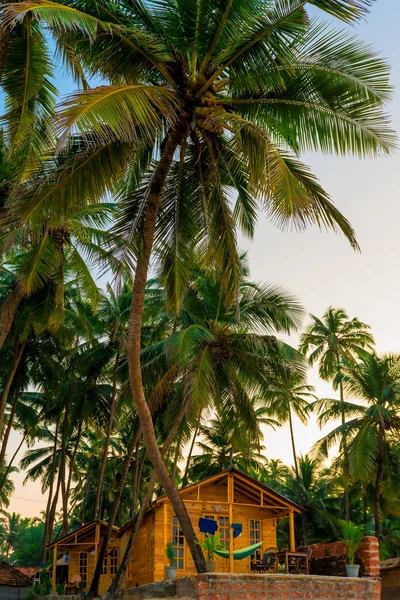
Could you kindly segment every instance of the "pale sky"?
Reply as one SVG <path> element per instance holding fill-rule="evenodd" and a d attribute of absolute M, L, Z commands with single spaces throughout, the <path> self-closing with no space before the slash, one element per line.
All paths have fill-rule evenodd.
<path fill-rule="evenodd" d="M 321 316 L 329 305 L 345 307 L 350 317 L 356 316 L 371 326 L 376 340 L 378 352 L 400 352 L 400 325 L 399 310 L 400 288 L 399 270 L 400 238 L 400 206 L 397 187 L 400 179 L 400 152 L 389 158 L 370 160 L 329 157 L 314 154 L 302 158 L 309 164 L 339 208 L 351 222 L 356 231 L 362 254 L 355 253 L 343 237 L 312 228 L 302 233 L 278 231 L 261 215 L 254 242 L 241 241 L 242 249 L 248 249 L 252 280 L 279 283 L 298 296 L 307 312 Z M 357 26 L 354 31 L 390 61 L 392 69 L 392 82 L 397 88 L 390 110 L 393 116 L 393 127 L 400 132 L 400 51 L 398 25 L 400 21 L 400 2 L 396 0 L 377 0 L 366 22 Z M 22 485 L 24 474 L 14 476 L 16 488 L 8 510 L 19 512 L 24 516 L 35 516 L 45 508 L 45 498 L 41 495 L 39 482 Z M 292 462 L 289 434 L 286 426 L 275 432 L 269 429 L 264 432 L 268 458 L 279 458 L 287 464 Z M 297 422 L 295 430 L 299 453 L 306 453 L 322 435 L 313 417 L 306 427 Z M 317 373 L 310 370 L 309 382 L 315 386 L 319 397 L 333 397 L 330 385 L 319 380 Z M 58 87 L 64 93 L 71 91 L 70 82 L 58 80 Z M 15 433 L 10 445 L 8 455 L 12 455 L 18 444 L 18 439 Z M 287 340 L 293 345 L 297 345 L 297 335 Z"/>

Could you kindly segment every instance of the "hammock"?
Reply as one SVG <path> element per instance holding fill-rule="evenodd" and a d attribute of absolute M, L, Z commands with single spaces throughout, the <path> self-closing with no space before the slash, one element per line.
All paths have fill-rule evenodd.
<path fill-rule="evenodd" d="M 260 548 L 263 542 L 259 542 L 250 546 L 240 549 L 233 551 L 233 556 L 234 560 L 241 560 L 252 555 L 258 548 Z M 229 550 L 216 550 L 214 553 L 223 558 L 229 559 L 230 555 Z"/>

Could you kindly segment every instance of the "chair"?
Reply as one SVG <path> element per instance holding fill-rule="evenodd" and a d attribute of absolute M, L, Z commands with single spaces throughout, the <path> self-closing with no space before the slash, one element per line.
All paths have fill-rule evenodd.
<path fill-rule="evenodd" d="M 265 552 L 262 558 L 261 562 L 254 564 L 254 570 L 260 572 L 276 572 L 277 566 L 277 549 L 274 547 L 269 547 Z"/>
<path fill-rule="evenodd" d="M 297 560 L 297 566 L 296 564 L 298 574 L 309 574 L 309 562 L 311 558 L 312 553 L 312 549 L 311 548 L 307 546 L 302 546 L 304 547 L 300 547 L 295 551 L 306 554 L 307 556 L 306 558 L 298 557 Z"/>

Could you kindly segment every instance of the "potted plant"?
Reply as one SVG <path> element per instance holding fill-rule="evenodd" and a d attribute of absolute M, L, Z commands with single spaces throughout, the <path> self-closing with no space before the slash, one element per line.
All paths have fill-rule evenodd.
<path fill-rule="evenodd" d="M 172 543 L 168 542 L 166 546 L 166 555 L 169 562 L 169 566 L 166 566 L 166 576 L 168 580 L 177 578 L 176 577 L 177 567 L 173 564 L 175 560 L 175 558 Z"/>
<path fill-rule="evenodd" d="M 349 564 L 345 564 L 346 571 L 348 577 L 359 577 L 360 564 L 354 564 L 355 555 L 359 547 L 361 540 L 364 536 L 364 525 L 355 525 L 352 521 L 346 522 L 341 522 L 342 536 L 341 540 L 345 543 L 347 550 Z"/>
<path fill-rule="evenodd" d="M 64 587 L 65 587 L 63 583 L 58 583 L 56 586 L 56 591 L 57 595 L 61 596 L 64 595 Z"/>
<path fill-rule="evenodd" d="M 204 540 L 204 544 L 199 544 L 202 548 L 205 554 L 206 564 L 206 568 L 207 572 L 215 572 L 217 564 L 215 558 L 215 552 L 224 548 L 224 546 L 221 542 L 220 538 L 222 534 L 211 535 L 207 534 Z"/>

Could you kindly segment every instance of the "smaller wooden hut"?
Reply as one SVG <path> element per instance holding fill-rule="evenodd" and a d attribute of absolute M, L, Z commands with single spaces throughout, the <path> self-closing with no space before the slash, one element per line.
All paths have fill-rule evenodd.
<path fill-rule="evenodd" d="M 85 585 L 82 591 L 88 591 L 93 577 L 99 551 L 107 524 L 103 521 L 95 520 L 85 525 L 50 544 L 47 549 L 53 549 L 52 586 L 52 592 L 55 593 L 57 583 L 63 583 L 84 581 Z M 117 571 L 119 564 L 119 551 L 120 541 L 117 537 L 118 527 L 113 527 L 113 531 L 104 562 L 100 579 L 99 592 L 104 593 L 108 588 Z"/>
<path fill-rule="evenodd" d="M 257 480 L 234 469 L 226 471 L 180 490 L 180 494 L 185 504 L 197 536 L 200 541 L 204 541 L 205 533 L 200 530 L 205 521 L 213 521 L 212 529 L 221 535 L 221 540 L 229 552 L 229 558 L 217 558 L 217 572 L 247 573 L 251 572 L 255 557 L 259 559 L 267 548 L 277 546 L 276 530 L 278 519 L 288 517 L 290 530 L 290 549 L 295 550 L 294 514 L 302 512 L 300 507 Z M 165 579 L 165 566 L 168 565 L 165 553 L 167 543 L 172 541 L 178 577 L 194 575 L 196 570 L 182 531 L 168 498 L 164 495 L 150 506 L 144 518 L 128 567 L 124 585 L 125 589 Z M 134 519 L 122 527 L 117 534 L 120 541 L 120 552 L 122 557 L 131 531 L 134 524 Z M 245 549 L 262 541 L 261 549 L 242 560 L 234 560 L 233 551 Z"/>

